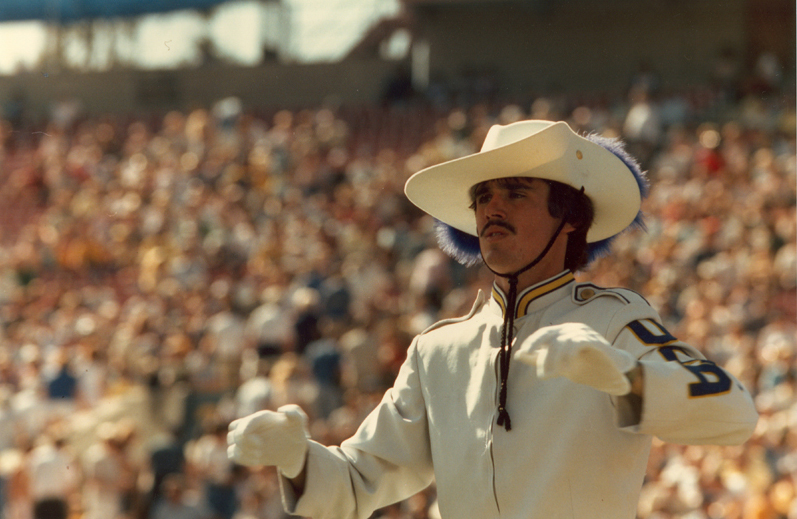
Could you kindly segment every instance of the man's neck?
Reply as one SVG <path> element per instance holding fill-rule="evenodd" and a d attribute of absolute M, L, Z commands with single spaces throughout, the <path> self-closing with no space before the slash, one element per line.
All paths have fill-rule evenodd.
<path fill-rule="evenodd" d="M 517 292 L 519 293 L 532 286 L 536 285 L 557 275 L 566 270 L 564 267 L 559 267 L 555 268 L 539 269 L 534 268 L 521 274 L 518 278 Z M 494 279 L 497 286 L 505 293 L 509 293 L 509 279 L 505 277 L 496 275 Z"/>

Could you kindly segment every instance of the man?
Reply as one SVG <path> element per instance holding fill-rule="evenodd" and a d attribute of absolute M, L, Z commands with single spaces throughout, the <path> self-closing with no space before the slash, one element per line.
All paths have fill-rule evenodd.
<path fill-rule="evenodd" d="M 647 301 L 630 290 L 601 288 L 576 281 L 572 273 L 606 250 L 611 239 L 628 227 L 641 224 L 640 207 L 646 184 L 636 162 L 613 140 L 576 135 L 564 122 L 525 121 L 491 128 L 479 153 L 422 170 L 409 179 L 404 190 L 411 201 L 440 221 L 441 247 L 466 265 L 481 261 L 496 275 L 491 297 L 480 294 L 467 317 L 439 322 L 415 338 L 393 386 L 353 436 L 339 447 L 325 447 L 306 439 L 303 413 L 296 406 L 261 412 L 230 424 L 228 456 L 246 465 L 276 465 L 281 472 L 284 503 L 289 513 L 316 518 L 369 517 L 373 510 L 412 495 L 435 481 L 440 513 L 443 518 L 634 518 L 653 435 L 670 442 L 697 444 L 739 444 L 751 435 L 758 417 L 749 394 L 732 376 L 668 333 Z"/>

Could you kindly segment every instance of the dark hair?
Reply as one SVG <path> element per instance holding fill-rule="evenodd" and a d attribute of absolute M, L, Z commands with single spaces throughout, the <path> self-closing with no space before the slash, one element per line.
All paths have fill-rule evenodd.
<path fill-rule="evenodd" d="M 594 217 L 594 209 L 591 199 L 584 194 L 582 190 L 577 190 L 569 185 L 555 181 L 546 181 L 550 187 L 548 201 L 548 211 L 554 218 L 564 218 L 566 222 L 570 223 L 575 229 L 569 233 L 565 257 L 565 268 L 575 272 L 586 266 L 589 262 L 589 258 L 587 238 L 587 233 L 592 224 Z"/>
<path fill-rule="evenodd" d="M 592 224 L 594 217 L 594 208 L 591 200 L 581 191 L 561 182 L 544 179 L 540 179 L 549 184 L 548 211 L 553 218 L 563 218 L 575 228 L 568 236 L 564 267 L 575 272 L 586 266 L 589 262 L 588 244 L 586 239 L 587 233 Z M 472 206 L 475 210 L 475 198 L 477 190 L 484 182 L 474 185 L 470 190 Z M 510 182 L 518 179 L 531 180 L 531 176 L 496 179 L 503 182 Z"/>

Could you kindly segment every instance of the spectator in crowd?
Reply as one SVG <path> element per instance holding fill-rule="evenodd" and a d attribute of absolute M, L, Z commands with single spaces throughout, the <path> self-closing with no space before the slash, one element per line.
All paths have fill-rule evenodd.
<path fill-rule="evenodd" d="M 41 437 L 41 443 L 31 451 L 28 461 L 29 481 L 31 498 L 33 503 L 33 519 L 67 519 L 75 500 L 75 492 L 79 487 L 81 475 L 80 465 L 75 455 L 67 443 L 67 439 L 59 424 L 50 427 L 50 437 Z"/>
<path fill-rule="evenodd" d="M 186 447 L 186 455 L 188 463 L 187 470 L 192 480 L 200 481 L 202 485 L 202 494 L 207 505 L 208 513 L 212 519 L 232 519 L 238 508 L 238 504 L 234 482 L 235 468 L 226 455 L 226 422 L 214 417 L 208 419 L 205 429 L 205 433 L 196 440 L 190 442 Z"/>
<path fill-rule="evenodd" d="M 150 451 L 149 462 L 145 468 L 145 482 L 142 486 L 142 500 L 141 512 L 144 517 L 148 517 L 152 506 L 161 500 L 165 480 L 172 475 L 184 476 L 186 463 L 183 445 L 179 442 L 177 434 L 171 431 L 166 431 L 154 436 L 150 441 Z"/>
<path fill-rule="evenodd" d="M 83 519 L 121 519 L 129 512 L 127 499 L 129 492 L 135 485 L 136 474 L 124 449 L 124 433 L 122 424 L 106 422 L 97 427 L 97 442 L 87 448 L 82 457 L 82 469 L 85 483 L 83 487 Z"/>
<path fill-rule="evenodd" d="M 247 349 L 242 356 L 241 363 L 241 383 L 235 392 L 235 416 L 239 417 L 248 415 L 259 410 L 271 408 L 272 385 L 268 376 L 270 367 L 270 360 L 262 359 L 256 349 Z"/>
<path fill-rule="evenodd" d="M 185 479 L 182 475 L 172 474 L 163 480 L 163 490 L 159 493 L 163 496 L 157 500 L 150 518 L 153 519 L 208 519 L 209 516 L 203 512 L 200 506 L 195 502 L 191 501 L 187 486 Z"/>

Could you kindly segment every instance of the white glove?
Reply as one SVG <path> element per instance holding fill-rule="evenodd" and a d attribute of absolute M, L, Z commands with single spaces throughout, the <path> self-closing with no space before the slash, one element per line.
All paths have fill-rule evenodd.
<path fill-rule="evenodd" d="M 228 458 L 237 464 L 249 466 L 275 466 L 289 479 L 298 476 L 303 470 L 308 448 L 307 416 L 299 406 L 291 404 L 280 407 L 276 412 L 265 410 L 234 421 L 230 424 L 227 438 L 228 446 Z"/>
<path fill-rule="evenodd" d="M 518 360 L 536 367 L 538 378 L 547 379 L 561 376 L 577 383 L 587 385 L 609 394 L 618 396 L 628 394 L 630 390 L 630 383 L 625 374 L 636 366 L 637 361 L 633 355 L 613 347 L 605 338 L 590 327 L 582 323 L 567 323 L 541 328 L 520 344 L 517 355 Z"/>

